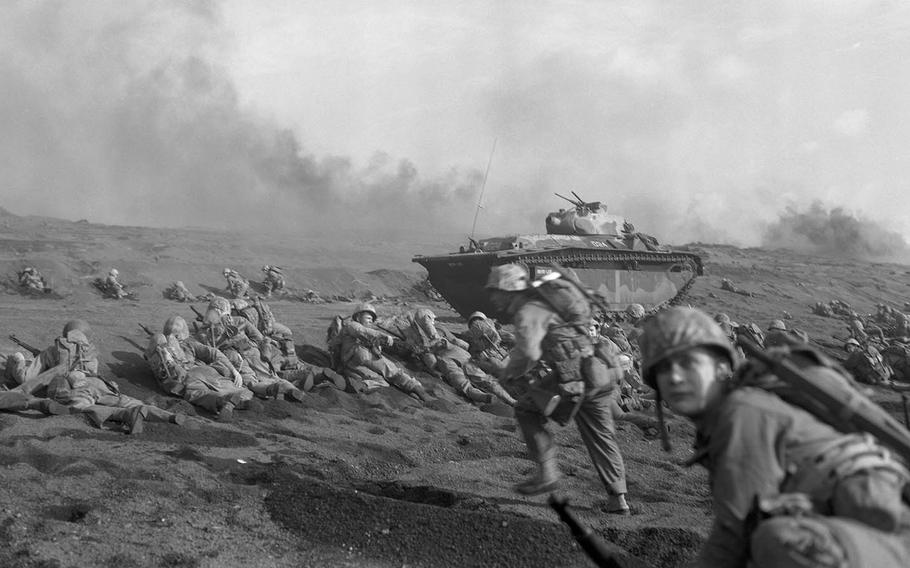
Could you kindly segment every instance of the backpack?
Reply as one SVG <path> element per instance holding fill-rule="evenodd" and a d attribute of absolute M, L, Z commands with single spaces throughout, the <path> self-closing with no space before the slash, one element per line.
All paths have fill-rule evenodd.
<path fill-rule="evenodd" d="M 737 371 L 733 379 L 734 387 L 748 386 L 760 388 L 776 395 L 785 402 L 804 410 L 842 433 L 871 433 L 905 459 L 910 461 L 910 433 L 883 409 L 862 394 L 861 388 L 846 370 L 828 357 L 811 348 L 803 346 L 790 346 L 789 348 L 773 349 L 756 356 L 774 361 L 780 356 L 800 373 L 803 379 L 799 382 L 786 380 L 777 375 L 787 372 L 776 363 L 770 373 L 765 361 L 751 358 Z"/>
<path fill-rule="evenodd" d="M 572 326 L 580 326 L 582 335 L 587 335 L 587 328 L 590 324 L 592 316 L 590 303 L 583 293 L 578 289 L 578 285 L 563 278 L 557 278 L 545 282 L 534 288 L 539 296 L 544 300 L 546 304 L 553 308 L 566 323 Z"/>

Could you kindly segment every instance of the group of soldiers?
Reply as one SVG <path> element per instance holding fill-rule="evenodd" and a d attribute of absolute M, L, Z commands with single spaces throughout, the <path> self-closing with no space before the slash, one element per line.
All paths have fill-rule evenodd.
<path fill-rule="evenodd" d="M 119 269 L 111 268 L 105 277 L 95 279 L 94 286 L 106 296 L 116 299 L 121 299 L 131 296 L 126 287 L 120 280 Z M 23 290 L 37 292 L 50 292 L 51 288 L 44 277 L 36 267 L 27 266 L 17 273 L 18 284 Z M 226 292 L 233 298 L 242 298 L 247 296 L 250 286 L 249 281 L 237 271 L 231 268 L 225 268 L 222 273 L 227 282 Z M 265 290 L 266 298 L 285 288 L 285 278 L 281 267 L 270 265 L 264 265 L 261 270 L 264 274 L 262 284 Z M 182 281 L 174 281 L 164 292 L 165 297 L 182 302 L 191 302 L 211 299 L 210 295 L 195 296 L 190 292 Z"/>
<path fill-rule="evenodd" d="M 493 267 L 486 287 L 499 317 L 514 327 L 511 334 L 480 311 L 469 316 L 466 329 L 457 333 L 438 327 L 432 310 L 424 308 L 381 318 L 371 303 L 358 304 L 349 316 L 336 316 L 327 331 L 325 359 L 317 365 L 299 360 L 290 328 L 277 322 L 268 305 L 260 297 L 213 298 L 191 327 L 181 315 L 168 317 L 160 332 L 150 330 L 144 356 L 162 389 L 226 420 L 257 398 L 302 401 L 307 391 L 321 385 L 360 394 L 391 386 L 424 403 L 433 396 L 414 371 L 435 377 L 473 404 L 500 402 L 511 406 L 535 469 L 515 486 L 515 491 L 532 496 L 556 490 L 562 481 L 552 426 L 575 425 L 608 498 L 600 508 L 610 514 L 631 515 L 625 464 L 616 438 L 615 421 L 651 408 L 666 447 L 668 414 L 692 421 L 697 431 L 693 461 L 710 470 L 715 521 L 697 562 L 701 566 L 862 566 L 905 567 L 910 556 L 910 473 L 901 454 L 886 450 L 873 434 L 845 433 L 822 416 L 765 387 L 777 371 L 750 359 L 737 344 L 742 338 L 779 356 L 809 351 L 809 336 L 776 319 L 764 331 L 755 323 L 737 324 L 725 314 L 710 315 L 693 308 L 665 308 L 648 313 L 637 303 L 619 317 L 607 318 L 596 298 L 567 270 L 533 282 L 524 266 L 511 264 Z M 116 384 L 100 375 L 88 324 L 76 320 L 67 323 L 53 345 L 37 352 L 31 362 L 19 352 L 8 357 L 6 371 L 13 387 L 0 393 L 0 410 L 39 410 L 49 414 L 81 411 L 97 427 L 109 420 L 122 423 L 127 432 L 140 433 L 144 419 L 184 424 L 186 418 L 121 394 Z M 842 367 L 809 355 L 800 364 L 833 385 L 848 384 Z M 874 317 L 879 329 L 902 333 L 908 320 L 884 305 Z M 872 336 L 851 319 L 847 348 L 862 346 Z"/>

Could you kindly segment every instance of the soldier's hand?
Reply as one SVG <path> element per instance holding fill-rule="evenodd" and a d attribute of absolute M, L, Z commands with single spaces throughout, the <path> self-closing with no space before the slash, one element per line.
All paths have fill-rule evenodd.
<path fill-rule="evenodd" d="M 385 336 L 384 335 L 385 339 L 386 347 L 390 348 L 394 346 L 395 342 L 395 338 L 389 335 Z"/>

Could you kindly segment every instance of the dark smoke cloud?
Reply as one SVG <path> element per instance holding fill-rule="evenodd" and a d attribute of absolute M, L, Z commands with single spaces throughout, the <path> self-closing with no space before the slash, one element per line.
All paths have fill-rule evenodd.
<path fill-rule="evenodd" d="M 410 161 L 379 154 L 363 167 L 342 156 L 314 156 L 293 132 L 242 107 L 235 86 L 216 56 L 229 42 L 215 2 L 118 2 L 5 4 L 0 11 L 10 35 L 0 36 L 0 46 L 11 55 L 0 62 L 0 93 L 5 101 L 0 116 L 6 135 L 0 146 L 0 164 L 4 169 L 3 205 L 15 212 L 119 224 L 204 227 L 297 232 L 373 232 L 389 239 L 404 233 L 467 233 L 482 179 L 479 171 L 453 171 L 427 180 Z"/>
<path fill-rule="evenodd" d="M 778 220 L 766 229 L 763 239 L 763 246 L 771 248 L 784 248 L 809 253 L 835 257 L 871 260 L 885 260 L 906 262 L 910 257 L 910 247 L 900 234 L 880 227 L 875 222 L 851 214 L 840 208 L 827 209 L 821 202 L 816 201 L 803 212 L 789 207 Z"/>

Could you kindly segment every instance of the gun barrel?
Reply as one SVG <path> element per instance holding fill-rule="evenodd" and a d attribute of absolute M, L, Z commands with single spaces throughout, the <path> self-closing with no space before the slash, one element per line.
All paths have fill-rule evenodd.
<path fill-rule="evenodd" d="M 28 351 L 34 356 L 40 355 L 41 350 L 34 347 L 25 342 L 20 339 L 14 334 L 10 334 L 8 338 L 19 346 Z"/>
<path fill-rule="evenodd" d="M 569 527 L 573 537 L 593 562 L 600 568 L 623 568 L 616 556 L 615 552 L 609 550 L 600 538 L 595 535 L 591 530 L 580 521 L 568 507 L 568 503 L 566 499 L 553 493 L 548 500 L 549 505 L 557 514 L 562 522 Z"/>

